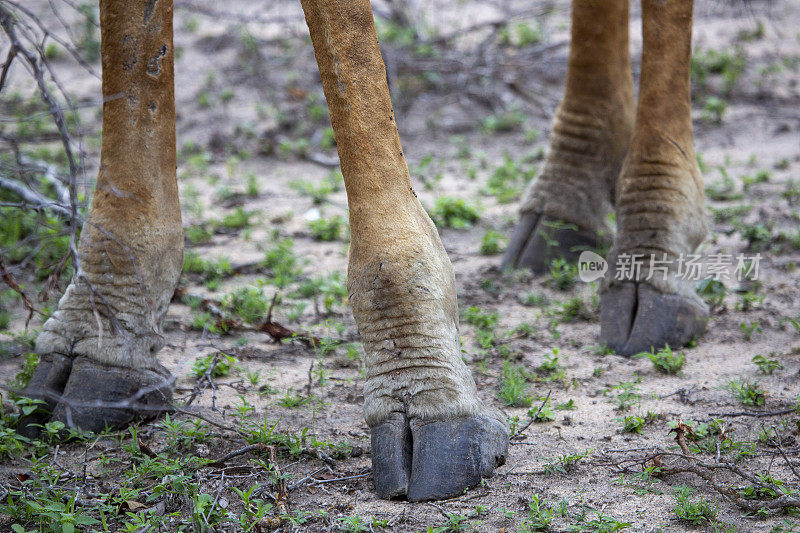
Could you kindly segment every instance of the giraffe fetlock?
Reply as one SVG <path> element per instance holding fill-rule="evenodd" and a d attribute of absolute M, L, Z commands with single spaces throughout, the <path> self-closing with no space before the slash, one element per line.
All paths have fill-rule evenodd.
<path fill-rule="evenodd" d="M 676 348 L 685 345 L 704 331 L 708 314 L 707 306 L 694 290 L 696 281 L 687 265 L 687 259 L 703 241 L 707 233 L 702 177 L 692 150 L 653 131 L 641 134 L 648 140 L 635 141 L 620 178 L 617 202 L 618 233 L 614 246 L 608 258 L 610 268 L 601 285 L 601 339 L 622 356 L 670 346 Z"/>
<path fill-rule="evenodd" d="M 526 190 L 520 210 L 520 221 L 513 234 L 503 259 L 502 268 L 528 268 L 538 273 L 547 271 L 554 258 L 577 259 L 581 251 L 607 248 L 613 240 L 613 229 L 610 223 L 610 216 L 613 211 L 613 190 L 628 144 L 632 122 L 631 112 L 621 105 L 612 109 L 607 102 L 577 101 L 565 101 L 559 107 L 554 120 L 549 153 L 542 173 Z"/>
<path fill-rule="evenodd" d="M 411 500 L 425 500 L 454 496 L 492 474 L 495 468 L 504 462 L 508 444 L 508 432 L 503 415 L 480 401 L 472 375 L 461 358 L 454 273 L 430 221 L 430 231 L 394 244 L 392 253 L 367 260 L 356 250 L 352 251 L 348 277 L 350 302 L 366 353 L 365 418 L 371 429 L 373 472 L 378 493 L 383 498 L 406 497 Z"/>
<path fill-rule="evenodd" d="M 45 323 L 35 345 L 41 360 L 29 384 L 21 394 L 44 402 L 41 410 L 22 424 L 28 433 L 36 434 L 38 424 L 48 420 L 59 421 L 68 426 L 94 431 L 125 426 L 138 416 L 149 418 L 166 409 L 171 397 L 172 376 L 158 361 L 155 355 L 164 345 L 159 323 L 166 311 L 181 269 L 182 243 L 178 236 L 154 238 L 144 247 L 122 245 L 87 225 L 79 249 L 81 269 L 60 300 L 57 309 Z"/>
<path fill-rule="evenodd" d="M 528 268 L 538 273 L 548 270 L 555 258 L 577 259 L 582 250 L 604 248 L 613 240 L 608 217 L 612 214 L 615 182 L 629 143 L 634 123 L 634 100 L 629 48 L 629 2 L 620 0 L 603 2 L 576 1 L 572 3 L 570 47 L 564 96 L 556 111 L 550 139 L 550 150 L 541 175 L 526 190 L 520 210 L 520 222 L 513 234 L 503 259 L 503 268 Z"/>

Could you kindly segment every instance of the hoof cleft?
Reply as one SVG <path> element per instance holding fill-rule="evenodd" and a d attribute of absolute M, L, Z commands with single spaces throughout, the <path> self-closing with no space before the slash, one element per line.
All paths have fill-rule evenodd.
<path fill-rule="evenodd" d="M 402 413 L 396 413 L 372 430 L 372 450 L 373 472 L 377 492 L 381 498 L 394 498 L 406 496 L 409 501 L 421 501 L 443 499 L 457 496 L 467 489 L 480 483 L 481 479 L 492 476 L 495 469 L 505 463 L 509 438 L 507 427 L 497 419 L 483 415 L 422 423 L 408 420 Z"/>

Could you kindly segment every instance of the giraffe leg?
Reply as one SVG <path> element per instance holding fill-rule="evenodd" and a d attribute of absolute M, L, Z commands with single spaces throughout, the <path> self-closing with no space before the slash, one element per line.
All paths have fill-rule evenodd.
<path fill-rule="evenodd" d="M 35 424 L 51 419 L 89 431 L 126 425 L 137 415 L 152 415 L 164 409 L 171 394 L 171 375 L 155 358 L 163 343 L 159 325 L 169 303 L 183 262 L 183 239 L 176 176 L 173 75 L 172 0 L 100 0 L 103 107 L 101 162 L 97 185 L 78 248 L 79 269 L 51 317 L 45 323 L 35 346 L 42 359 L 24 395 L 46 401 L 46 411 L 27 420 L 23 431 L 36 433 Z"/>
<path fill-rule="evenodd" d="M 555 115 L 550 142 L 550 150 L 542 174 L 527 189 L 520 210 L 520 221 L 514 232 L 502 262 L 503 268 L 529 268 L 536 272 L 548 271 L 552 259 L 559 257 L 575 259 L 583 249 L 595 249 L 611 243 L 612 233 L 607 220 L 612 210 L 614 187 L 629 142 L 633 124 L 633 95 L 628 36 L 629 14 L 628 0 L 574 0 L 572 6 L 572 32 L 565 93 Z"/>
<path fill-rule="evenodd" d="M 373 471 L 377 493 L 383 498 L 406 497 L 412 501 L 453 497 L 488 476 L 505 460 L 509 434 L 503 416 L 478 400 L 475 383 L 461 357 L 454 272 L 434 226 L 413 191 L 395 122 L 369 0 L 302 0 L 321 76 L 339 152 L 350 212 L 351 241 L 348 274 L 349 299 L 366 353 L 365 416 L 371 431 Z"/>
<path fill-rule="evenodd" d="M 703 183 L 694 150 L 691 116 L 690 68 L 692 15 L 692 0 L 642 0 L 644 44 L 640 92 L 634 133 L 617 187 L 617 210 L 618 232 L 609 260 L 612 270 L 601 286 L 601 338 L 620 354 L 631 354 L 669 345 L 675 347 L 684 345 L 704 330 L 708 309 L 694 291 L 693 280 L 682 279 L 677 269 L 680 256 L 693 252 L 707 235 Z M 634 260 L 637 253 L 643 264 L 639 276 L 632 280 L 628 268 L 614 272 L 615 267 Z M 652 256 L 668 269 L 651 269 Z"/>

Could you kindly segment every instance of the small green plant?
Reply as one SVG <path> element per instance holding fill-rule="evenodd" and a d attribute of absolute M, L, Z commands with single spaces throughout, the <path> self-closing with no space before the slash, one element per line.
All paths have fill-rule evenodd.
<path fill-rule="evenodd" d="M 587 306 L 582 297 L 577 296 L 562 302 L 558 302 L 559 307 L 554 310 L 553 314 L 560 318 L 563 323 L 568 323 L 578 319 L 589 320 L 595 317 L 594 312 Z"/>
<path fill-rule="evenodd" d="M 751 187 L 755 184 L 766 183 L 770 181 L 771 177 L 771 172 L 767 170 L 760 170 L 753 176 L 745 175 L 741 176 L 744 191 L 749 191 Z"/>
<path fill-rule="evenodd" d="M 500 45 L 513 46 L 519 48 L 540 43 L 543 39 L 541 28 L 537 25 L 533 26 L 527 22 L 519 22 L 519 23 L 504 26 L 500 31 L 498 35 L 498 41 Z"/>
<path fill-rule="evenodd" d="M 197 523 L 205 523 L 211 525 L 220 524 L 226 522 L 229 516 L 228 511 L 219 505 L 219 500 L 212 495 L 205 493 L 198 493 L 193 499 L 194 506 L 193 510 L 194 518 Z"/>
<path fill-rule="evenodd" d="M 553 520 L 555 512 L 551 507 L 544 504 L 540 499 L 539 495 L 534 494 L 528 504 L 528 520 L 524 521 L 525 530 L 533 532 L 545 532 L 550 531 L 551 524 Z"/>
<path fill-rule="evenodd" d="M 781 194 L 782 197 L 787 200 L 787 202 L 790 206 L 794 206 L 800 204 L 800 180 L 790 179 L 786 182 L 784 190 Z"/>
<path fill-rule="evenodd" d="M 749 214 L 752 210 L 754 206 L 747 204 L 740 204 L 742 205 L 728 206 L 718 208 L 713 206 L 709 206 L 709 210 L 714 218 L 715 222 L 732 224 L 733 226 L 737 226 L 741 224 L 741 219 Z"/>
<path fill-rule="evenodd" d="M 727 110 L 727 104 L 724 99 L 714 96 L 708 96 L 705 101 L 704 107 L 701 114 L 701 118 L 706 121 L 715 124 L 721 124 L 724 116 Z"/>
<path fill-rule="evenodd" d="M 640 434 L 642 433 L 646 423 L 645 418 L 638 416 L 634 415 L 630 415 L 624 417 L 622 421 L 622 432 L 627 433 L 635 433 Z"/>
<path fill-rule="evenodd" d="M 480 219 L 480 214 L 477 208 L 471 205 L 465 200 L 444 196 L 436 198 L 434 206 L 428 213 L 437 226 L 459 229 L 469 228 Z"/>
<path fill-rule="evenodd" d="M 743 224 L 736 226 L 738 231 L 747 243 L 748 250 L 755 251 L 760 251 L 769 247 L 772 243 L 774 239 L 772 221 L 762 224 L 751 224 L 747 225 Z"/>
<path fill-rule="evenodd" d="M 758 381 L 752 382 L 744 377 L 737 380 L 731 380 L 726 386 L 733 396 L 739 400 L 742 404 L 751 406 L 760 407 L 765 404 L 766 392 L 760 388 Z"/>
<path fill-rule="evenodd" d="M 189 240 L 189 242 L 196 245 L 210 242 L 213 237 L 214 233 L 212 229 L 205 225 L 193 225 L 185 228 L 184 233 L 185 237 Z"/>
<path fill-rule="evenodd" d="M 497 197 L 498 204 L 508 203 L 516 200 L 526 185 L 532 180 L 536 173 L 536 167 L 530 165 L 523 161 L 514 161 L 507 152 L 504 155 L 504 161 L 502 165 L 498 166 L 489 178 L 484 191 L 486 194 Z"/>
<path fill-rule="evenodd" d="M 745 322 L 740 322 L 740 328 L 746 341 L 750 341 L 753 335 L 757 333 L 761 333 L 762 329 L 760 325 L 760 321 L 755 321 L 749 324 Z"/>
<path fill-rule="evenodd" d="M 674 353 L 667 344 L 665 347 L 657 351 L 651 350 L 651 352 L 644 352 L 636 355 L 636 357 L 644 358 L 645 357 L 650 359 L 656 369 L 660 372 L 667 374 L 677 374 L 683 366 L 686 359 L 683 352 Z"/>
<path fill-rule="evenodd" d="M 676 502 L 675 513 L 679 519 L 688 521 L 694 525 L 698 525 L 707 522 L 709 523 L 714 522 L 718 513 L 718 507 L 702 496 L 697 500 L 691 500 L 693 490 L 685 485 L 681 485 L 675 489 L 675 494 Z"/>
<path fill-rule="evenodd" d="M 22 390 L 27 386 L 37 367 L 39 362 L 39 356 L 35 353 L 26 353 L 24 358 L 23 367 L 15 377 L 12 387 L 17 390 Z"/>
<path fill-rule="evenodd" d="M 720 281 L 709 277 L 698 282 L 695 290 L 709 305 L 712 309 L 721 306 L 726 294 L 726 286 Z"/>
<path fill-rule="evenodd" d="M 640 390 L 637 385 L 639 380 L 635 380 L 637 381 L 619 382 L 603 392 L 607 395 L 614 391 L 619 391 L 613 399 L 613 401 L 616 405 L 617 410 L 623 411 L 628 409 L 639 402 L 641 395 Z"/>
<path fill-rule="evenodd" d="M 210 260 L 204 259 L 192 251 L 188 251 L 185 255 L 183 271 L 189 273 L 195 273 L 203 275 L 205 280 L 218 280 L 233 273 L 233 270 L 228 259 L 224 257 L 220 257 L 215 260 Z"/>
<path fill-rule="evenodd" d="M 251 224 L 251 219 L 255 213 L 251 211 L 245 211 L 242 207 L 238 207 L 231 213 L 225 215 L 220 224 L 223 227 L 229 229 L 243 229 L 249 227 Z"/>
<path fill-rule="evenodd" d="M 770 359 L 762 355 L 757 355 L 752 358 L 752 362 L 756 365 L 763 374 L 769 375 L 775 372 L 775 370 L 782 369 L 784 368 L 777 359 Z M 768 354 L 771 356 L 775 355 L 773 351 L 772 353 Z"/>
<path fill-rule="evenodd" d="M 728 201 L 739 200 L 743 198 L 743 194 L 737 191 L 735 181 L 728 173 L 724 166 L 718 166 L 717 168 L 722 176 L 722 181 L 716 181 L 707 186 L 705 190 L 707 197 L 716 201 Z"/>
<path fill-rule="evenodd" d="M 488 134 L 513 131 L 521 126 L 525 120 L 525 113 L 521 110 L 517 108 L 513 108 L 506 111 L 495 114 L 485 118 L 480 125 L 483 132 Z"/>
<path fill-rule="evenodd" d="M 578 408 L 575 404 L 574 400 L 570 398 L 567 402 L 560 403 L 555 405 L 554 409 L 559 410 L 574 410 Z"/>
<path fill-rule="evenodd" d="M 304 280 L 300 285 L 296 294 L 303 298 L 312 299 L 316 314 L 321 314 L 319 307 L 319 298 L 321 295 L 326 314 L 334 313 L 338 306 L 343 306 L 347 297 L 346 281 L 340 272 L 333 272 L 327 276 L 320 276 Z"/>
<path fill-rule="evenodd" d="M 487 229 L 482 238 L 479 250 L 480 254 L 485 255 L 495 255 L 501 253 L 504 247 L 506 240 L 502 234 L 496 230 L 492 229 Z"/>
<path fill-rule="evenodd" d="M 561 381 L 564 379 L 566 368 L 560 364 L 559 357 L 559 348 L 553 348 L 551 355 L 545 355 L 542 364 L 537 367 L 536 370 L 537 375 L 549 381 Z"/>
<path fill-rule="evenodd" d="M 218 317 L 209 312 L 194 313 L 190 327 L 195 330 L 207 332 L 218 335 L 228 333 L 231 328 L 231 321 L 226 317 Z"/>
<path fill-rule="evenodd" d="M 343 238 L 347 228 L 347 222 L 341 215 L 335 215 L 330 218 L 319 218 L 309 222 L 309 227 L 312 238 L 319 241 L 329 241 L 340 240 Z"/>
<path fill-rule="evenodd" d="M 230 374 L 236 363 L 236 359 L 232 356 L 221 353 L 212 353 L 205 356 L 200 357 L 195 360 L 192 366 L 192 373 L 195 377 L 199 378 L 206 374 L 211 369 L 213 364 L 213 369 L 210 373 L 211 377 L 224 377 Z"/>
<path fill-rule="evenodd" d="M 750 291 L 744 292 L 739 295 L 739 300 L 735 306 L 735 310 L 745 312 L 760 308 L 764 301 L 766 295 L 760 295 Z M 745 267 L 744 271 L 747 271 Z"/>
<path fill-rule="evenodd" d="M 338 520 L 339 524 L 337 530 L 349 533 L 358 533 L 370 531 L 370 522 L 358 515 L 351 515 L 349 516 L 339 517 Z"/>
<path fill-rule="evenodd" d="M 521 304 L 526 306 L 537 307 L 544 307 L 548 305 L 548 300 L 547 296 L 541 293 L 531 292 L 524 292 L 526 293 L 519 294 L 518 298 Z"/>
<path fill-rule="evenodd" d="M 581 454 L 562 454 L 557 458 L 548 460 L 543 466 L 544 473 L 547 475 L 553 475 L 558 473 L 562 474 L 566 474 L 573 470 L 581 460 L 589 456 L 592 452 L 592 450 L 588 450 Z"/>
<path fill-rule="evenodd" d="M 257 324 L 263 321 L 266 317 L 270 303 L 260 287 L 248 286 L 233 290 L 223 301 L 223 305 L 241 318 L 245 322 L 249 324 Z"/>
<path fill-rule="evenodd" d="M 703 87 L 707 85 L 709 74 L 717 74 L 722 76 L 724 82 L 723 89 L 724 94 L 729 94 L 744 70 L 746 62 L 742 49 L 738 47 L 731 52 L 727 50 L 721 52 L 711 49 L 703 50 L 699 49 L 694 51 L 691 61 L 691 77 L 698 86 Z"/>
<path fill-rule="evenodd" d="M 84 530 L 86 526 L 90 526 L 101 523 L 100 521 L 83 513 L 85 510 L 81 507 L 76 506 L 77 493 L 73 493 L 72 497 L 68 499 L 66 503 L 45 498 L 34 500 L 27 500 L 26 503 L 30 510 L 31 515 L 37 517 L 41 520 L 47 520 L 52 527 L 50 531 L 59 531 L 63 533 L 73 533 L 76 529 L 76 525 L 78 530 Z"/>
<path fill-rule="evenodd" d="M 267 281 L 280 288 L 284 288 L 296 280 L 302 273 L 299 260 L 295 254 L 293 247 L 294 243 L 290 238 L 280 239 L 276 239 L 274 246 L 266 251 L 263 265 L 272 271 L 272 278 Z"/>
<path fill-rule="evenodd" d="M 231 487 L 234 492 L 239 496 L 242 502 L 244 511 L 239 520 L 239 525 L 246 531 L 252 530 L 258 522 L 272 510 L 272 505 L 259 498 L 254 498 L 255 491 L 261 487 L 256 484 L 245 490 L 235 487 Z"/>
<path fill-rule="evenodd" d="M 254 370 L 248 367 L 245 371 L 245 375 L 250 384 L 255 387 L 259 385 L 261 378 L 261 369 Z"/>
<path fill-rule="evenodd" d="M 561 291 L 567 291 L 574 287 L 578 274 L 578 268 L 576 263 L 569 262 L 564 258 L 556 258 L 551 261 L 548 280 L 545 282 L 551 287 Z"/>
<path fill-rule="evenodd" d="M 543 423 L 555 421 L 555 414 L 551 405 L 549 397 L 544 398 L 539 398 L 538 401 L 543 402 L 537 407 L 533 407 L 528 411 L 528 415 L 534 423 Z"/>
<path fill-rule="evenodd" d="M 487 311 L 479 307 L 472 306 L 465 309 L 462 313 L 462 320 L 466 323 L 470 324 L 481 330 L 492 330 L 497 324 L 499 320 L 499 314 L 496 312 Z"/>
<path fill-rule="evenodd" d="M 319 205 L 326 202 L 330 194 L 341 190 L 343 181 L 340 171 L 333 171 L 317 184 L 306 181 L 295 181 L 290 183 L 290 187 L 296 190 L 302 194 L 311 198 L 314 204 Z"/>
<path fill-rule="evenodd" d="M 284 396 L 277 401 L 278 405 L 288 408 L 298 408 L 308 404 L 311 399 L 306 397 L 303 397 L 298 394 L 294 394 L 291 390 L 287 390 Z"/>
<path fill-rule="evenodd" d="M 515 407 L 530 407 L 533 400 L 531 396 L 527 394 L 527 376 L 524 370 L 521 366 L 513 365 L 507 361 L 503 365 L 503 372 L 500 381 L 500 385 L 498 397 L 504 405 Z"/>

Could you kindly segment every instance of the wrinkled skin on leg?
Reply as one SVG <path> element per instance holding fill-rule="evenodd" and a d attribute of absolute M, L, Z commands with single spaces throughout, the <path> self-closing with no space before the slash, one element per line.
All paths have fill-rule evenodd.
<path fill-rule="evenodd" d="M 630 140 L 634 117 L 633 91 L 628 40 L 629 12 L 628 0 L 574 0 L 572 6 L 572 28 L 565 94 L 556 112 L 550 140 L 550 149 L 542 174 L 527 189 L 520 208 L 520 221 L 513 234 L 503 259 L 502 268 L 528 268 L 538 273 L 548 271 L 552 259 L 563 257 L 574 261 L 583 249 L 593 249 L 610 244 L 613 235 L 607 219 L 613 208 L 615 184 Z"/>
<path fill-rule="evenodd" d="M 601 339 L 620 354 L 631 354 L 665 346 L 682 346 L 704 331 L 708 310 L 694 290 L 693 281 L 678 277 L 679 257 L 694 252 L 707 234 L 703 183 L 693 146 L 691 114 L 690 73 L 692 0 L 642 0 L 644 43 L 640 91 L 634 136 L 616 189 L 618 232 L 609 260 L 611 271 L 601 287 Z M 622 254 L 641 254 L 645 263 L 637 280 L 615 279 L 614 267 Z M 668 261 L 668 276 L 649 269 L 650 256 Z"/>
<path fill-rule="evenodd" d="M 369 0 L 302 0 L 330 112 L 349 202 L 351 235 L 348 281 L 349 300 L 366 351 L 365 415 L 372 432 L 373 473 L 378 494 L 384 498 L 405 497 L 414 501 L 451 497 L 476 484 L 504 462 L 509 438 L 503 415 L 480 402 L 472 376 L 461 358 L 454 272 L 433 224 L 414 194 L 395 123 Z"/>
<path fill-rule="evenodd" d="M 171 391 L 171 376 L 155 357 L 164 343 L 159 326 L 173 293 L 183 263 L 183 239 L 176 178 L 173 75 L 172 0 L 100 0 L 103 107 L 103 125 L 100 169 L 96 188 L 78 248 L 80 269 L 60 300 L 56 311 L 45 323 L 35 346 L 42 360 L 25 394 L 32 397 L 46 399 L 52 415 L 43 413 L 29 422 L 43 422 L 49 417 L 83 429 L 96 431 L 129 423 L 137 414 L 152 415 L 163 409 Z"/>

